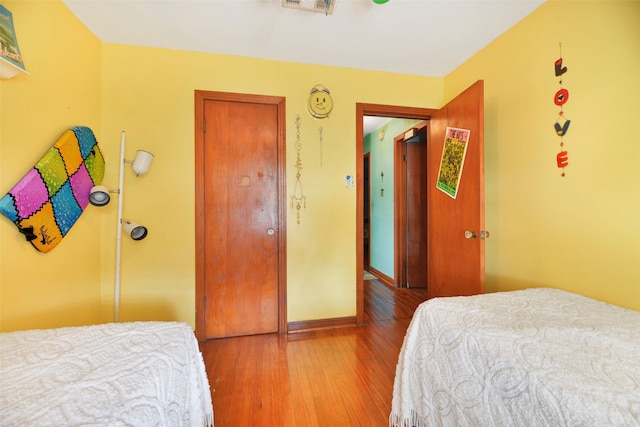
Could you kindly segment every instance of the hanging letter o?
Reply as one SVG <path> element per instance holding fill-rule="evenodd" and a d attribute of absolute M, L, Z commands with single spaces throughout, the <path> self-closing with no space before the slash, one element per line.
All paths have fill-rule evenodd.
<path fill-rule="evenodd" d="M 554 97 L 554 103 L 557 105 L 561 106 L 565 104 L 567 102 L 569 97 L 569 93 L 567 89 L 559 89 L 561 90 L 557 91 Z"/>

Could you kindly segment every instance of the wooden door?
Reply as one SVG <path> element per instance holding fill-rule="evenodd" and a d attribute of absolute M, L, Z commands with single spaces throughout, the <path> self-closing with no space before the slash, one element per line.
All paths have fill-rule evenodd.
<path fill-rule="evenodd" d="M 429 144 L 428 201 L 429 206 L 428 225 L 428 252 L 428 297 L 478 294 L 484 292 L 485 276 L 485 259 L 484 240 L 482 234 L 484 230 L 484 116 L 483 81 L 478 81 L 432 115 L 430 122 Z M 456 199 L 453 198 L 436 188 L 436 183 L 447 126 L 471 130 Z M 475 237 L 468 237 L 464 234 L 467 232 L 474 233 Z"/>
<path fill-rule="evenodd" d="M 394 154 L 395 162 L 394 193 L 396 197 L 394 201 L 395 228 L 394 235 L 396 256 L 395 261 L 395 282 L 397 287 L 416 288 L 422 288 L 427 287 L 427 217 L 428 213 L 427 196 L 427 121 L 422 121 L 412 128 L 394 138 L 395 150 Z"/>
<path fill-rule="evenodd" d="M 196 117 L 201 120 L 196 152 L 197 280 L 197 328 L 198 338 L 204 339 L 278 332 L 286 328 L 284 313 L 284 256 L 284 165 L 284 98 L 204 92 L 197 92 Z"/>
<path fill-rule="evenodd" d="M 406 214 L 406 222 L 407 226 L 405 232 L 407 244 L 406 273 L 406 284 L 408 288 L 427 287 L 427 265 L 425 261 L 428 257 L 427 248 L 427 219 L 428 215 L 427 192 L 427 147 L 426 128 L 422 128 L 416 137 L 405 141 L 406 149 Z"/>
<path fill-rule="evenodd" d="M 364 237 L 363 247 L 364 261 L 364 270 L 369 271 L 370 267 L 370 235 L 371 231 L 370 210 L 370 181 L 370 153 L 366 153 L 364 156 L 364 171 L 363 175 L 364 183 L 363 187 L 364 195 L 364 205 L 363 203 L 364 211 L 363 215 L 364 217 L 363 229 Z"/>

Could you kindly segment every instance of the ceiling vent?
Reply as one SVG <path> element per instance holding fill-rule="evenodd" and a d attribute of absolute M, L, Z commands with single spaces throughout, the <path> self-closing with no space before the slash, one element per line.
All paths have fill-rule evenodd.
<path fill-rule="evenodd" d="M 333 11 L 335 0 L 281 0 L 282 7 L 314 12 L 323 13 L 327 15 L 331 14 Z"/>

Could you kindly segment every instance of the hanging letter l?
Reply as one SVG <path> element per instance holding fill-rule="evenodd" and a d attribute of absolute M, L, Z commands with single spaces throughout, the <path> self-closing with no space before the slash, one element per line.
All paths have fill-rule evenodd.
<path fill-rule="evenodd" d="M 567 72 L 567 67 L 562 67 L 562 58 L 559 58 L 555 63 L 555 74 L 556 76 L 560 76 L 565 73 Z"/>

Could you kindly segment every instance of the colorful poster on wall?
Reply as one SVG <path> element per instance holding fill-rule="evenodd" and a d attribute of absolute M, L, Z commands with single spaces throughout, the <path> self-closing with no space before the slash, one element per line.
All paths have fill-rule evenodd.
<path fill-rule="evenodd" d="M 25 69 L 24 63 L 19 49 L 13 23 L 13 18 L 11 12 L 0 4 L 0 78 L 10 78 L 20 73 L 24 74 L 28 74 Z"/>
<path fill-rule="evenodd" d="M 445 138 L 436 187 L 451 197 L 455 199 L 457 196 L 465 158 L 470 134 L 470 130 L 448 127 L 446 131 Z"/>

